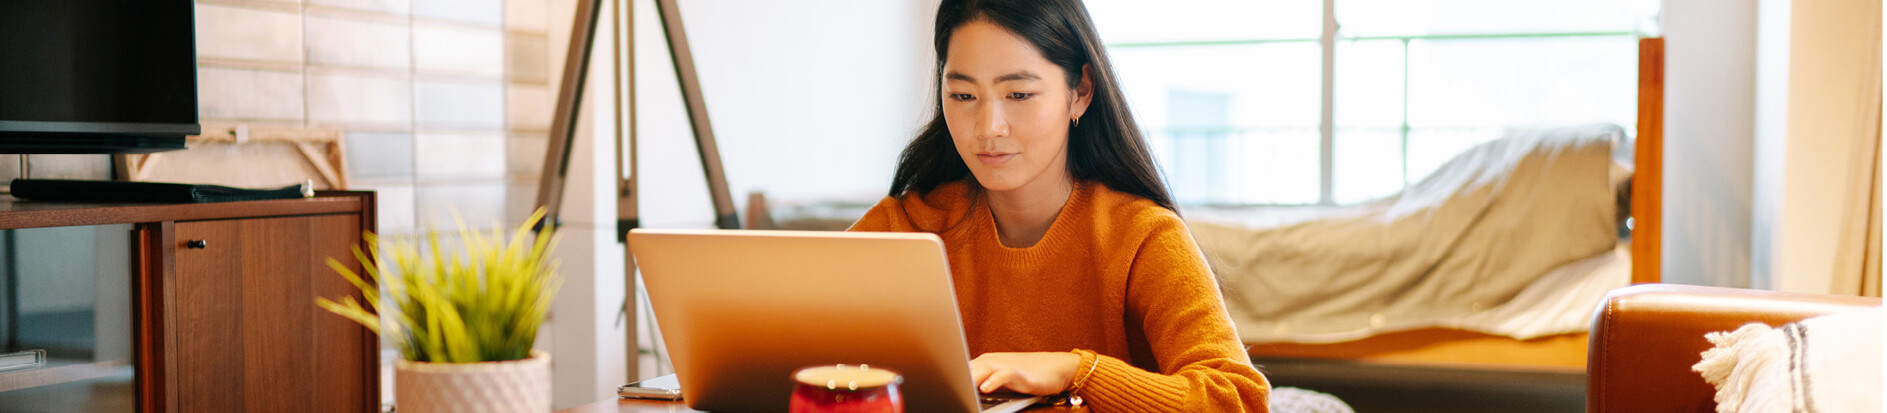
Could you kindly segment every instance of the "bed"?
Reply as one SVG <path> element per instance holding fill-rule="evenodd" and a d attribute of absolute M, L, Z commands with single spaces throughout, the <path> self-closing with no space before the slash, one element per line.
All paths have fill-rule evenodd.
<path fill-rule="evenodd" d="M 1541 282 L 1530 284 L 1498 302 L 1468 303 L 1475 314 L 1415 327 L 1394 325 L 1388 320 L 1377 320 L 1373 328 L 1270 341 L 1259 335 L 1267 326 L 1239 326 L 1253 360 L 1272 367 L 1285 360 L 1320 360 L 1372 366 L 1433 368 L 1501 372 L 1542 372 L 1564 376 L 1561 381 L 1577 384 L 1570 376 L 1584 374 L 1590 310 L 1608 290 L 1622 285 L 1658 282 L 1662 167 L 1662 38 L 1640 39 L 1638 137 L 1616 140 L 1607 153 L 1622 153 L 1631 173 L 1623 187 L 1606 187 L 1606 192 L 1622 189 L 1627 196 L 1613 196 L 1611 211 L 1631 219 L 1630 230 L 1612 229 L 1603 244 L 1593 244 L 1595 235 L 1587 234 L 1583 247 L 1591 250 L 1542 267 L 1535 264 Z M 867 202 L 770 205 L 764 195 L 751 194 L 746 222 L 748 228 L 842 230 L 872 204 Z M 1212 222 L 1237 220 L 1182 208 L 1208 255 L 1214 255 L 1203 234 Z M 1285 215 L 1287 220 L 1299 221 L 1323 218 L 1334 211 L 1301 208 Z M 1212 257 L 1215 267 L 1224 265 L 1222 257 Z M 1228 306 L 1234 302 L 1228 289 Z"/>
<path fill-rule="evenodd" d="M 1539 144 L 1572 148 L 1548 148 L 1556 156 L 1585 149 L 1623 154 L 1630 176 L 1611 188 L 1613 205 L 1600 209 L 1595 196 L 1538 201 L 1583 203 L 1578 213 L 1546 216 L 1540 220 L 1578 221 L 1573 224 L 1526 231 L 1567 231 L 1544 235 L 1505 228 L 1472 228 L 1497 235 L 1448 241 L 1498 248 L 1501 236 L 1550 246 L 1506 246 L 1517 255 L 1536 255 L 1505 264 L 1483 257 L 1456 262 L 1422 258 L 1437 248 L 1417 248 L 1363 236 L 1359 242 L 1384 244 L 1386 258 L 1368 256 L 1369 246 L 1354 247 L 1359 252 L 1333 260 L 1353 268 L 1320 268 L 1316 262 L 1297 264 L 1340 274 L 1365 266 L 1368 274 L 1410 274 L 1406 277 L 1358 280 L 1318 280 L 1341 288 L 1376 289 L 1375 294 L 1309 294 L 1316 299 L 1282 303 L 1257 303 L 1256 296 L 1272 301 L 1289 294 L 1240 290 L 1287 289 L 1309 285 L 1290 280 L 1291 265 L 1269 274 L 1269 281 L 1253 281 L 1243 277 L 1264 275 L 1262 268 L 1293 259 L 1288 251 L 1263 257 L 1228 257 L 1224 243 L 1258 250 L 1343 248 L 1304 233 L 1358 232 L 1358 221 L 1382 222 L 1410 211 L 1389 211 L 1397 202 L 1386 202 L 1363 218 L 1324 215 L 1292 218 L 1313 224 L 1272 225 L 1259 232 L 1243 231 L 1208 212 L 1186 211 L 1190 224 L 1225 286 L 1228 305 L 1255 362 L 1262 364 L 1309 360 L 1335 361 L 1369 366 L 1414 367 L 1505 372 L 1542 372 L 1569 376 L 1584 373 L 1590 312 L 1608 290 L 1630 284 L 1658 282 L 1662 163 L 1662 38 L 1640 39 L 1638 136 L 1601 145 L 1592 137 L 1571 137 L 1567 134 L 1604 135 L 1603 127 L 1574 128 L 1525 136 L 1507 148 L 1476 148 L 1489 153 L 1540 150 Z M 1593 163 L 1566 158 L 1509 159 L 1536 181 L 1520 185 L 1547 185 L 1553 178 L 1534 175 L 1557 173 L 1592 174 Z M 1460 308 L 1428 308 L 1420 303 L 1383 303 L 1400 297 L 1384 291 L 1404 290 L 1403 295 L 1448 296 L 1434 291 L 1460 287 L 1462 283 L 1506 284 L 1474 299 L 1430 302 L 1431 306 Z M 1477 273 L 1511 271 L 1540 275 L 1523 283 L 1483 277 L 1439 287 L 1423 276 L 1450 271 Z M 1616 211 L 1620 220 L 1629 217 L 1629 230 L 1613 226 L 1610 242 L 1591 222 L 1599 210 Z M 1343 307 L 1347 299 L 1349 312 L 1331 310 L 1292 322 L 1294 314 L 1263 311 L 1276 306 Z M 1500 214 L 1477 209 L 1454 221 L 1486 219 L 1474 214 Z M 1476 202 L 1510 203 L 1527 197 L 1511 196 L 1506 199 L 1472 199 Z M 1516 214 L 1538 212 L 1520 207 L 1501 205 Z M 1473 221 L 1423 225 L 1493 225 Z M 1556 190 L 1536 190 L 1532 196 L 1556 196 Z M 1406 313 L 1423 313 L 1409 321 L 1394 319 Z M 1448 227 L 1444 231 L 1466 232 L 1470 230 Z M 1589 188 L 1558 192 L 1597 191 Z M 1358 214 L 1354 209 L 1335 214 Z"/>

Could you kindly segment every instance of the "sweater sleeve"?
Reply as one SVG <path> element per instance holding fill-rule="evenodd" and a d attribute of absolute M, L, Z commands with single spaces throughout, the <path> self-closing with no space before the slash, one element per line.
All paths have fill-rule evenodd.
<path fill-rule="evenodd" d="M 1078 371 L 1093 371 L 1078 393 L 1097 411 L 1174 411 L 1267 412 L 1270 387 L 1268 380 L 1252 366 L 1226 310 L 1217 285 L 1199 249 L 1177 216 L 1164 214 L 1149 225 L 1154 228 L 1139 247 L 1129 272 L 1127 302 L 1131 320 L 1139 319 L 1161 372 L 1149 372 L 1117 358 L 1105 356 L 1084 356 Z"/>

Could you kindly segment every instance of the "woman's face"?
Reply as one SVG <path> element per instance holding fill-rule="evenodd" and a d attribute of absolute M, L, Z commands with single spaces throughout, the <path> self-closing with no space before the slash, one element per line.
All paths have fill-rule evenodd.
<path fill-rule="evenodd" d="M 1071 89 L 1062 70 L 1044 57 L 1027 41 L 992 23 L 977 19 L 956 29 L 949 42 L 941 86 L 942 112 L 957 150 L 982 188 L 993 191 L 1010 191 L 1032 183 L 1051 184 L 1067 180 L 1066 157 L 1068 134 L 1071 122 L 1086 110 L 1091 90 L 1085 72 L 1078 87 Z"/>

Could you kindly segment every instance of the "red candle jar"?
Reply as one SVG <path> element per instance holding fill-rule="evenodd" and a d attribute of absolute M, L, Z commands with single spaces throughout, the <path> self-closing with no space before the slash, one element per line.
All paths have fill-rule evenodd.
<path fill-rule="evenodd" d="M 806 367 L 794 372 L 795 388 L 792 394 L 789 409 L 789 413 L 900 413 L 904 411 L 902 399 L 898 387 L 902 380 L 901 376 L 890 370 L 862 365 L 837 364 Z"/>

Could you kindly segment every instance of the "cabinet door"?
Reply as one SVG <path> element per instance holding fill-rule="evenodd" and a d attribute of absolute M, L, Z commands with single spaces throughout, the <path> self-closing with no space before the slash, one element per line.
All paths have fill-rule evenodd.
<path fill-rule="evenodd" d="M 329 257 L 352 263 L 350 248 L 359 239 L 359 217 L 352 215 L 311 216 L 188 222 L 176 223 L 175 321 L 177 405 L 184 412 L 312 412 L 372 410 L 367 387 L 376 384 L 370 332 L 314 306 L 314 296 L 336 297 L 352 293 L 351 287 L 324 264 Z"/>
<path fill-rule="evenodd" d="M 174 292 L 176 325 L 168 331 L 176 337 L 174 374 L 178 408 L 185 412 L 231 412 L 244 410 L 244 391 L 243 316 L 242 249 L 239 240 L 241 221 L 178 222 L 176 240 L 181 243 L 202 242 L 202 248 L 178 246 Z"/>
<path fill-rule="evenodd" d="M 310 328 L 312 345 L 307 355 L 313 365 L 312 375 L 314 396 L 310 410 L 316 412 L 379 412 L 379 340 L 373 333 L 360 325 L 315 306 L 313 297 L 326 297 L 338 301 L 340 297 L 351 296 L 366 306 L 367 301 L 354 286 L 326 265 L 328 258 L 336 259 L 358 274 L 362 273 L 360 265 L 351 252 L 361 241 L 360 217 L 355 215 L 309 216 L 309 251 L 313 252 L 304 266 L 310 275 L 308 284 L 313 293 L 300 296 L 305 304 L 299 308 L 312 313 Z"/>

